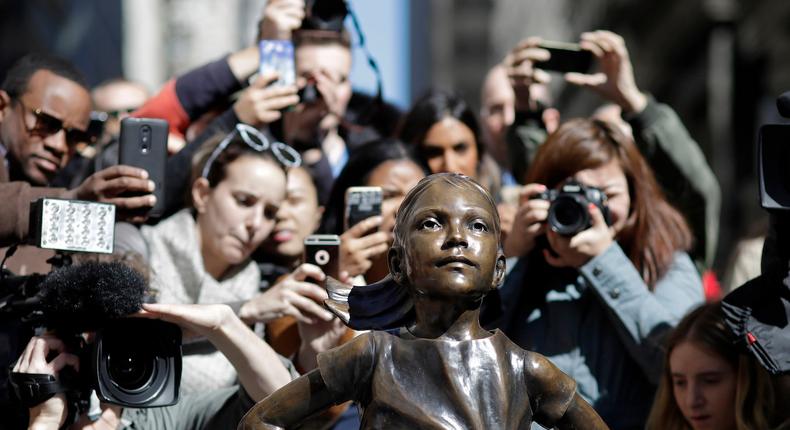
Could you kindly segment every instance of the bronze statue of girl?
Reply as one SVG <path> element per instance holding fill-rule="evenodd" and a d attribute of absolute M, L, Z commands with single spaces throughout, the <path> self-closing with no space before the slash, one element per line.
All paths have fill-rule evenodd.
<path fill-rule="evenodd" d="M 436 174 L 423 179 L 405 198 L 397 214 L 394 243 L 388 254 L 390 276 L 381 282 L 363 287 L 331 287 L 328 307 L 354 329 L 372 329 L 346 344 L 318 356 L 318 368 L 288 384 L 253 407 L 239 424 L 240 429 L 291 427 L 334 404 L 355 399 L 363 409 L 361 429 L 393 428 L 528 429 L 533 420 L 546 427 L 602 429 L 608 428 L 593 409 L 575 393 L 575 382 L 541 355 L 521 349 L 498 330 L 492 333 L 483 329 L 478 322 L 482 297 L 501 283 L 505 272 L 505 259 L 500 246 L 500 227 L 495 202 L 481 186 L 466 176 L 455 174 Z"/>

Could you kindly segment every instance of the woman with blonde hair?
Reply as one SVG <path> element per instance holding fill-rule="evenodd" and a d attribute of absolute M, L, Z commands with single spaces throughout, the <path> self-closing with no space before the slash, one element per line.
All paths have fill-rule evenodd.
<path fill-rule="evenodd" d="M 767 373 L 748 355 L 736 350 L 732 334 L 725 325 L 720 303 L 709 303 L 698 308 L 685 317 L 667 339 L 665 368 L 647 424 L 647 430 L 719 429 L 723 430 L 770 429 L 772 424 L 773 390 Z"/>

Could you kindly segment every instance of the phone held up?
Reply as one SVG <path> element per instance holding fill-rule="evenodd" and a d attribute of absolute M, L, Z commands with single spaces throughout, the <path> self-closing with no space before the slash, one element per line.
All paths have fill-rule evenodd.
<path fill-rule="evenodd" d="M 294 54 L 294 46 L 291 40 L 260 40 L 259 45 L 260 60 L 259 71 L 260 75 L 270 72 L 277 72 L 278 78 L 271 86 L 286 86 L 295 85 L 296 78 Z"/>
<path fill-rule="evenodd" d="M 339 235 L 320 234 L 307 236 L 304 241 L 304 259 L 305 263 L 316 265 L 323 271 L 326 276 L 330 276 L 338 280 L 340 271 L 339 262 L 339 253 L 340 239 Z"/>
<path fill-rule="evenodd" d="M 381 215 L 381 207 L 383 196 L 383 192 L 381 187 L 349 187 L 346 192 L 345 199 L 345 212 L 344 214 L 345 230 L 347 230 L 363 220 L 375 216 Z"/>
<path fill-rule="evenodd" d="M 581 49 L 580 44 L 563 42 L 547 41 L 543 41 L 538 47 L 547 50 L 550 54 L 550 58 L 546 61 L 535 63 L 535 67 L 540 69 L 564 73 L 571 72 L 588 73 L 593 65 L 593 54 L 589 51 Z"/>
<path fill-rule="evenodd" d="M 155 184 L 154 194 L 157 200 L 155 206 L 149 211 L 148 215 L 154 217 L 161 217 L 164 211 L 165 199 L 165 168 L 167 157 L 168 124 L 166 120 L 149 118 L 126 118 L 121 121 L 119 157 L 119 164 L 142 168 L 148 172 L 149 177 Z"/>

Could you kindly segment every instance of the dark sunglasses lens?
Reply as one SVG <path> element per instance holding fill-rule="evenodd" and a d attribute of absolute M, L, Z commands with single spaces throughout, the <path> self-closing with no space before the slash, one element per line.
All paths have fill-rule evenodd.
<path fill-rule="evenodd" d="M 69 144 L 86 143 L 91 143 L 96 139 L 89 133 L 81 130 L 75 129 L 70 129 L 66 131 L 66 139 Z"/>
<path fill-rule="evenodd" d="M 63 125 L 62 121 L 48 114 L 41 112 L 34 112 L 36 119 L 36 130 L 42 133 L 49 135 L 57 133 L 61 130 Z"/>

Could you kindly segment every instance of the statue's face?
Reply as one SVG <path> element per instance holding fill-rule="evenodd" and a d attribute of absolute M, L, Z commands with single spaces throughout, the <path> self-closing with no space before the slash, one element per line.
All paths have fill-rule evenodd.
<path fill-rule="evenodd" d="M 494 217 L 491 205 L 481 193 L 473 189 L 455 187 L 443 182 L 436 182 L 417 198 L 404 232 L 402 268 L 405 276 L 416 294 L 432 296 L 467 297 L 471 295 L 481 296 L 497 284 L 500 276 L 498 272 L 505 264 L 496 264 L 500 256 L 498 238 L 494 228 Z"/>

